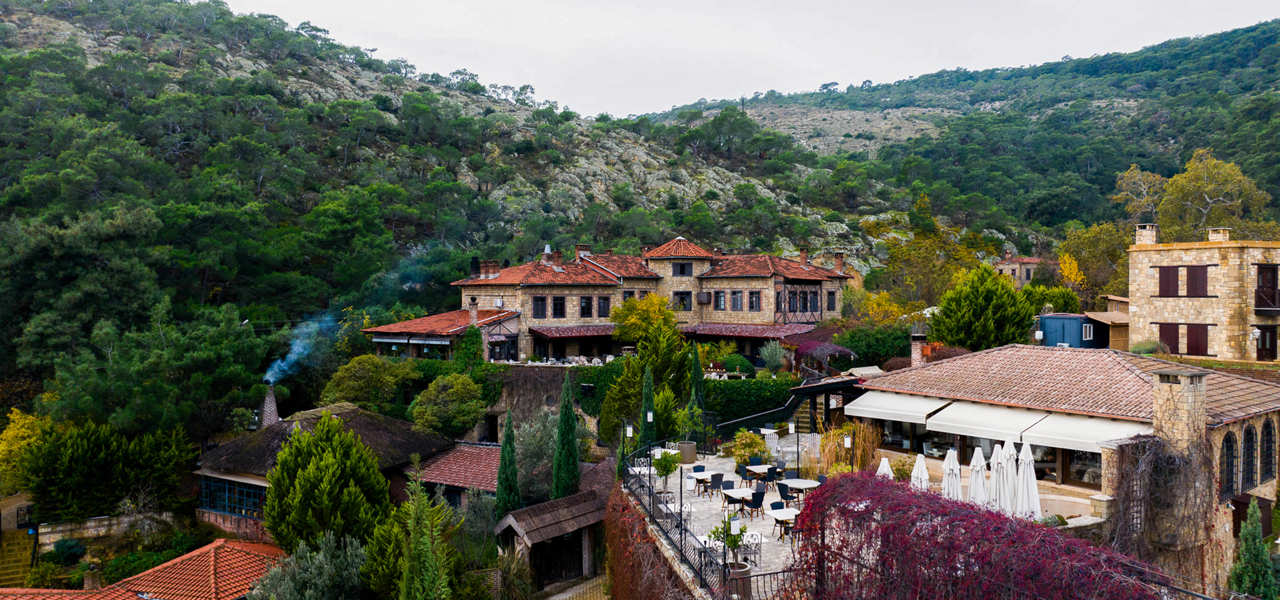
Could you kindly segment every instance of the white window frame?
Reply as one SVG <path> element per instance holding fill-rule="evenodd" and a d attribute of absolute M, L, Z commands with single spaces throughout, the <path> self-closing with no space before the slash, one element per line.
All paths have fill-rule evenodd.
<path fill-rule="evenodd" d="M 1089 323 L 1082 323 L 1082 341 L 1092 341 L 1094 338 L 1094 328 L 1093 324 Z"/>

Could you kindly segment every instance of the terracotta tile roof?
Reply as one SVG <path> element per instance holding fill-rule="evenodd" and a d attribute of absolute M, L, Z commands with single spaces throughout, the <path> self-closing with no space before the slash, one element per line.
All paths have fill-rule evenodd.
<path fill-rule="evenodd" d="M 584 263 L 570 261 L 557 264 L 539 260 L 528 263 L 501 269 L 493 277 L 484 277 L 474 276 L 452 282 L 453 286 L 493 285 L 617 285 L 618 281 L 598 268 Z"/>
<path fill-rule="evenodd" d="M 1040 264 L 1046 261 L 1045 259 L 1038 257 L 1017 256 L 1019 257 L 1012 257 L 999 260 L 996 264 Z"/>
<path fill-rule="evenodd" d="M 657 247 L 643 253 L 643 258 L 712 258 L 714 254 L 682 237 L 677 237 Z"/>
<path fill-rule="evenodd" d="M 591 254 L 586 257 L 587 262 L 594 263 L 620 277 L 627 278 L 635 278 L 656 279 L 660 276 L 648 268 L 641 257 L 606 253 L 604 254 Z"/>
<path fill-rule="evenodd" d="M 816 325 L 803 323 L 772 325 L 760 325 L 717 323 L 706 323 L 702 324 L 681 326 L 681 331 L 687 334 L 715 336 L 756 338 L 767 339 L 781 339 L 788 336 L 807 332 L 814 329 Z"/>
<path fill-rule="evenodd" d="M 468 310 L 456 310 L 385 325 L 363 329 L 362 332 L 369 334 L 395 334 L 448 336 L 462 333 L 470 325 L 470 316 Z M 486 325 L 500 322 L 519 315 L 513 311 L 488 309 L 479 309 L 477 313 L 477 325 Z"/>
<path fill-rule="evenodd" d="M 598 324 L 594 325 L 541 326 L 529 326 L 529 332 L 545 337 L 554 339 L 565 338 L 610 336 L 615 332 L 615 324 Z"/>
<path fill-rule="evenodd" d="M 498 445 L 464 443 L 458 443 L 453 448 L 426 461 L 421 468 L 420 481 L 457 487 L 465 489 L 474 488 L 490 492 L 496 492 L 501 449 Z"/>
<path fill-rule="evenodd" d="M 863 384 L 863 388 L 1013 406 L 1058 412 L 1151 422 L 1153 409 L 1153 372 L 1171 367 L 1188 368 L 1206 373 L 1206 403 L 1209 425 L 1216 426 L 1280 409 L 1280 385 L 1241 376 L 1108 349 L 1062 348 L 1014 344 L 963 355 L 889 373 Z"/>
<path fill-rule="evenodd" d="M 698 277 L 706 278 L 727 277 L 767 277 L 780 276 L 791 279 L 818 281 L 833 279 L 848 279 L 847 275 L 824 267 L 764 254 L 752 254 L 748 255 L 730 255 L 713 258 L 712 267 Z"/>
<path fill-rule="evenodd" d="M 154 600 L 234 600 L 245 596 L 253 584 L 286 555 L 280 548 L 267 544 L 220 539 L 208 545 L 134 576 L 97 590 L 0 589 L 0 600 L 41 600 L 64 599 L 89 600 L 136 600 L 143 598 Z"/>

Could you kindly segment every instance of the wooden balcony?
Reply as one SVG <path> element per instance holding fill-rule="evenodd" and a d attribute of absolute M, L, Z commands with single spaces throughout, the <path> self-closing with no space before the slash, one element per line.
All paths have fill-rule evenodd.
<path fill-rule="evenodd" d="M 1275 316 L 1280 316 L 1280 289 L 1259 287 L 1255 289 L 1255 295 L 1254 310 L 1256 315 Z"/>

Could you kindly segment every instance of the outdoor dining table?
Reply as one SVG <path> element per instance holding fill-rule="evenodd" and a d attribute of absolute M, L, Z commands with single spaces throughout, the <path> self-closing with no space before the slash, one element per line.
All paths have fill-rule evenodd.
<path fill-rule="evenodd" d="M 633 475 L 642 476 L 648 475 L 654 472 L 652 467 L 630 467 L 629 470 Z"/>
<path fill-rule="evenodd" d="M 776 521 L 792 523 L 800 512 L 798 509 L 790 508 L 784 508 L 782 509 L 774 509 L 765 511 L 764 515 L 771 517 Z M 781 533 L 778 539 L 782 539 L 783 535 Z"/>
<path fill-rule="evenodd" d="M 669 454 L 678 454 L 680 451 L 666 448 L 655 448 L 652 450 L 652 454 L 655 458 L 659 458 L 664 455 Z"/>
<path fill-rule="evenodd" d="M 722 492 L 725 496 L 742 501 L 742 502 L 738 504 L 738 512 L 740 513 L 744 511 L 744 502 L 750 500 L 754 491 L 752 488 L 733 488 L 731 489 L 726 489 Z"/>
<path fill-rule="evenodd" d="M 691 473 L 691 477 L 697 481 L 708 481 L 716 474 L 721 473 L 718 471 L 703 471 L 699 472 Z"/>
<path fill-rule="evenodd" d="M 804 492 L 814 489 L 820 485 L 819 481 L 807 479 L 785 479 L 780 482 L 789 488 L 803 493 Z"/>
<path fill-rule="evenodd" d="M 752 465 L 745 468 L 749 471 L 758 475 L 767 475 L 770 468 L 774 467 L 774 465 Z"/>

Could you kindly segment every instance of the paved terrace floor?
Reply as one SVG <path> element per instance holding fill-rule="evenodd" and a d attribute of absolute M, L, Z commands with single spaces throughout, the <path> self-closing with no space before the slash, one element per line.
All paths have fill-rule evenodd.
<path fill-rule="evenodd" d="M 747 562 L 751 564 L 755 573 L 773 572 L 787 568 L 793 560 L 793 548 L 790 539 L 779 539 L 778 533 L 774 528 L 774 519 L 765 514 L 747 518 L 745 514 L 740 518 L 748 531 L 761 534 L 762 545 L 758 560 L 754 555 Z M 689 505 L 692 513 L 689 517 L 689 529 L 697 536 L 706 536 L 722 522 L 725 512 L 720 494 L 714 494 L 709 498 L 684 489 L 683 502 Z M 736 464 L 733 458 L 700 455 L 699 460 L 691 465 L 683 465 L 684 476 L 692 475 L 692 465 L 703 465 L 708 472 L 724 472 L 726 481 L 732 481 L 736 488 L 754 487 L 754 481 L 744 484 L 736 473 Z M 784 435 L 778 442 L 779 457 L 787 461 L 788 466 L 795 464 L 796 438 Z M 799 434 L 801 438 L 801 453 L 813 452 L 818 444 L 818 436 L 814 434 Z M 674 493 L 673 503 L 680 503 L 680 470 L 669 477 L 669 490 Z M 764 498 L 764 510 L 769 510 L 771 503 L 781 501 L 778 491 L 770 485 Z M 662 481 L 655 475 L 654 489 L 663 490 Z M 791 503 L 792 508 L 803 509 L 803 502 L 797 501 Z M 740 558 L 745 558 L 740 548 Z"/>

